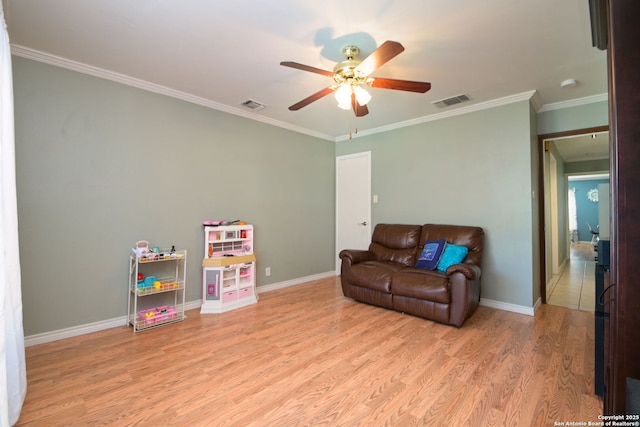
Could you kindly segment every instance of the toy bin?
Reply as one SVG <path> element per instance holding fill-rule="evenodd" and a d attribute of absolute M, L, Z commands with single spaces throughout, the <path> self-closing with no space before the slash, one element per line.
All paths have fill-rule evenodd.
<path fill-rule="evenodd" d="M 138 311 L 139 324 L 146 326 L 150 326 L 155 324 L 167 322 L 173 320 L 177 319 L 177 311 L 174 307 L 170 306 L 160 306 L 154 308 L 142 310 Z"/>

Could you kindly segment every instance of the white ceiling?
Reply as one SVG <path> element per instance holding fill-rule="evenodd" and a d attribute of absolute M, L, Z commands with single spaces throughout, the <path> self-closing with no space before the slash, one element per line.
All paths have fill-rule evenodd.
<path fill-rule="evenodd" d="M 571 162 L 595 160 L 605 159 L 609 159 L 610 150 L 609 149 L 609 132 L 600 132 L 598 133 L 568 137 L 552 140 L 564 162 Z"/>
<path fill-rule="evenodd" d="M 587 0 L 385 0 L 350 1 L 256 0 L 220 1 L 183 0 L 2 0 L 14 54 L 104 77 L 333 141 L 343 139 L 350 131 L 373 132 L 441 117 L 460 109 L 480 108 L 529 97 L 535 91 L 534 103 L 545 108 L 602 98 L 607 93 L 606 54 L 592 47 Z M 341 50 L 344 45 L 357 44 L 365 57 L 387 39 L 401 42 L 406 50 L 374 72 L 373 76 L 432 82 L 432 89 L 424 94 L 372 88 L 368 116 L 356 119 L 351 111 L 339 110 L 331 94 L 298 111 L 289 111 L 287 107 L 333 83 L 329 77 L 280 66 L 281 61 L 292 61 L 328 70 L 343 59 Z M 472 101 L 441 110 L 431 102 L 464 93 L 468 94 Z M 250 111 L 239 104 L 249 99 L 268 105 L 264 110 Z M 561 89 L 560 82 L 571 77 L 578 80 L 577 87 Z"/>

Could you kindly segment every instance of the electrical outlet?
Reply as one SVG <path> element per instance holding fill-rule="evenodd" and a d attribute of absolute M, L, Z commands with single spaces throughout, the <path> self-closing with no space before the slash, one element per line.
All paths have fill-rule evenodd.
<path fill-rule="evenodd" d="M 270 267 L 266 267 L 265 272 L 265 274 L 268 278 L 271 274 L 271 270 Z"/>

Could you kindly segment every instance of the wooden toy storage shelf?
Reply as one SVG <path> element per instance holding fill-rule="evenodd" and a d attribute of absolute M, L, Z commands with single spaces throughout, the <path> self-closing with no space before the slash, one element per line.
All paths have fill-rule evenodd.
<path fill-rule="evenodd" d="M 186 265 L 187 251 L 172 251 L 164 248 L 159 254 L 137 255 L 133 249 L 130 255 L 130 264 L 128 298 L 128 323 L 133 327 L 133 331 L 137 332 L 184 320 L 185 316 L 184 311 L 186 283 Z M 138 273 L 143 274 L 143 281 L 138 281 Z"/>
<path fill-rule="evenodd" d="M 253 252 L 253 225 L 233 225 L 231 226 L 206 226 L 204 231 L 205 257 L 202 262 L 203 272 L 203 302 L 200 313 L 221 313 L 258 302 L 255 284 L 255 266 L 256 258 Z"/>

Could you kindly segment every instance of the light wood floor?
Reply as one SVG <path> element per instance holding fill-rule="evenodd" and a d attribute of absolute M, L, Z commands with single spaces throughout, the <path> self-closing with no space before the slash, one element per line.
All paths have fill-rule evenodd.
<path fill-rule="evenodd" d="M 597 254 L 594 249 L 594 245 L 589 243 L 572 243 L 570 247 L 570 257 L 568 262 L 564 267 L 561 274 L 553 277 L 551 294 L 548 299 L 549 304 L 593 312 L 595 309 L 595 258 Z"/>
<path fill-rule="evenodd" d="M 28 392 L 18 426 L 287 426 L 552 426 L 555 422 L 596 421 L 603 404 L 593 393 L 594 314 L 544 304 L 535 317 L 482 307 L 459 329 L 343 298 L 337 277 L 260 294 L 260 303 L 223 314 L 200 315 L 198 310 L 189 311 L 186 321 L 136 334 L 126 326 L 26 348 Z"/>

